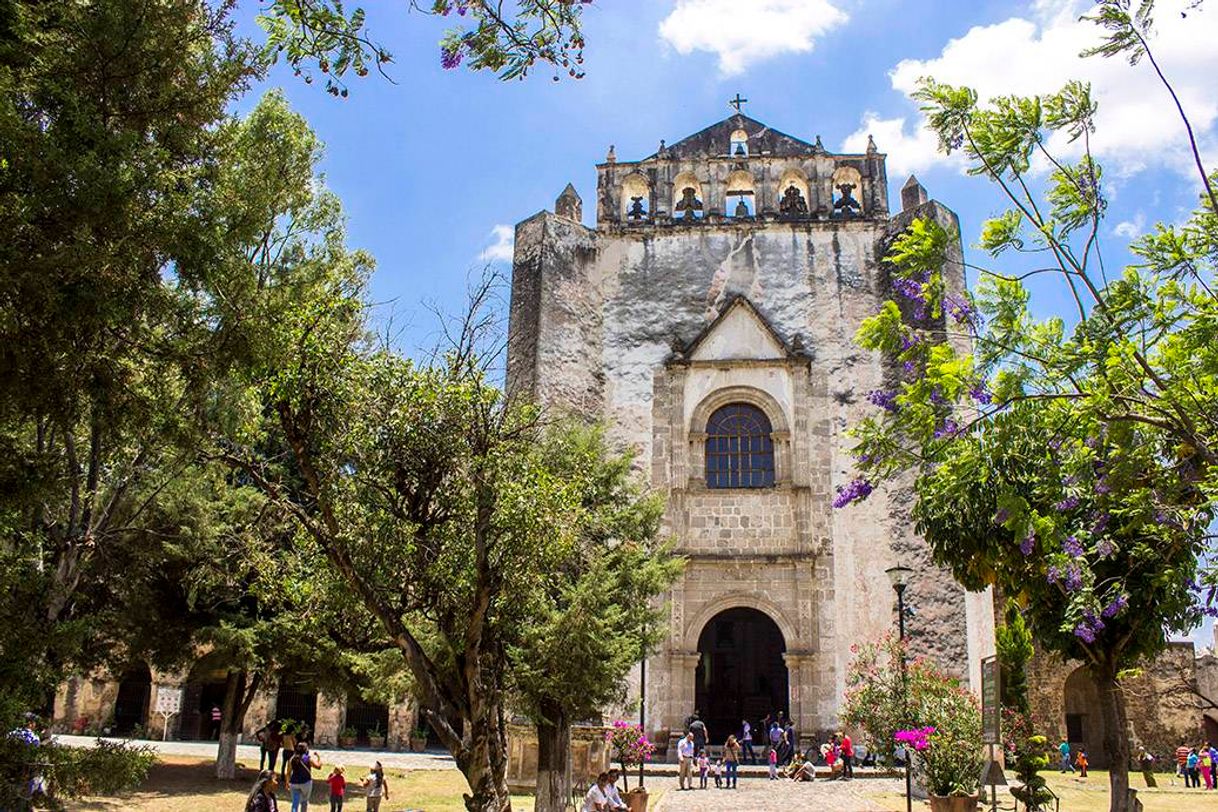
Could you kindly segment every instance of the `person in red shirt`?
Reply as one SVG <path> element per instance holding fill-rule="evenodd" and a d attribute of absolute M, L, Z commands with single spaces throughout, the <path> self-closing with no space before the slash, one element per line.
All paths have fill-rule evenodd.
<path fill-rule="evenodd" d="M 852 780 L 853 776 L 853 768 L 854 750 L 851 738 L 847 735 L 839 733 L 840 743 L 840 749 L 842 764 L 842 780 Z"/>
<path fill-rule="evenodd" d="M 341 766 L 335 766 L 327 779 L 330 790 L 330 812 L 341 812 L 343 808 L 346 782 L 344 775 L 344 768 Z"/>

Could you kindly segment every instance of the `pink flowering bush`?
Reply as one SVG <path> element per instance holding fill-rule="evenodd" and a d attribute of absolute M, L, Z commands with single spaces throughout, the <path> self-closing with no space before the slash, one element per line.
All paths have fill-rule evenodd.
<path fill-rule="evenodd" d="M 628 778 L 628 768 L 650 761 L 655 751 L 655 746 L 644 733 L 640 725 L 622 720 L 615 720 L 612 724 L 612 728 L 606 732 L 605 737 L 613 750 L 613 759 L 621 766 L 624 777 Z"/>

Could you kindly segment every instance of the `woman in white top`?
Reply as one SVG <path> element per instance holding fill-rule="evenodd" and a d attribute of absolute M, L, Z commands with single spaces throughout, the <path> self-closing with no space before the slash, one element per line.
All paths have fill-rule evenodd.
<path fill-rule="evenodd" d="M 368 777 L 364 780 L 363 785 L 366 791 L 367 812 L 379 812 L 380 804 L 382 799 L 389 801 L 389 790 L 381 762 L 377 761 L 371 771 Z"/>
<path fill-rule="evenodd" d="M 590 787 L 585 796 L 581 812 L 607 812 L 608 806 L 608 802 L 604 791 L 608 781 L 607 773 L 602 772 L 597 777 L 596 781 Z"/>

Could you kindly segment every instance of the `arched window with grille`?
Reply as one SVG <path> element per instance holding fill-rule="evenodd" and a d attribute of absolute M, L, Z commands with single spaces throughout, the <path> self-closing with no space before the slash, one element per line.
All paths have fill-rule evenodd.
<path fill-rule="evenodd" d="M 771 422 L 763 411 L 749 404 L 733 402 L 714 411 L 707 422 L 705 456 L 706 484 L 708 488 L 757 488 L 774 486 L 775 480 L 774 452 Z"/>

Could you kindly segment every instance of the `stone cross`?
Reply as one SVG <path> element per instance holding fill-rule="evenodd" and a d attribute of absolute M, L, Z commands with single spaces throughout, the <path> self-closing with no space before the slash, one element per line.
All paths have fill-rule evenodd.
<path fill-rule="evenodd" d="M 749 101 L 741 97 L 739 93 L 737 93 L 734 99 L 729 101 L 729 105 L 734 107 L 739 115 L 742 113 L 742 106 Z"/>

